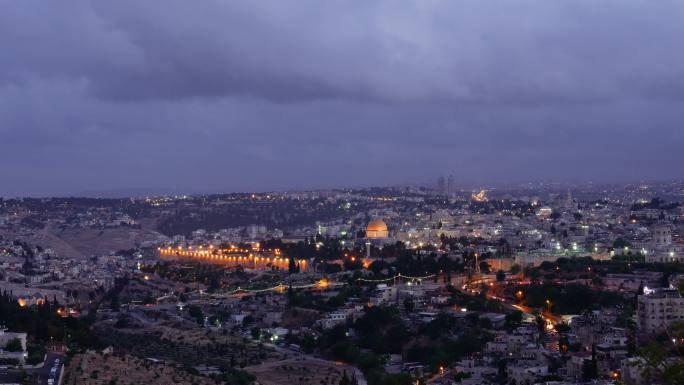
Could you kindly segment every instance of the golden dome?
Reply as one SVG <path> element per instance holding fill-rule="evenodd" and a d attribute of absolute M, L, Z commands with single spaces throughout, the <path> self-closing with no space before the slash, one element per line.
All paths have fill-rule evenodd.
<path fill-rule="evenodd" d="M 379 219 L 375 219 L 370 222 L 367 226 L 366 233 L 367 238 L 384 238 L 388 237 L 388 228 L 386 224 L 383 220 Z"/>
<path fill-rule="evenodd" d="M 387 225 L 386 224 L 383 220 L 379 219 L 375 219 L 370 222 L 367 226 L 367 230 L 370 231 L 387 231 L 388 229 Z"/>

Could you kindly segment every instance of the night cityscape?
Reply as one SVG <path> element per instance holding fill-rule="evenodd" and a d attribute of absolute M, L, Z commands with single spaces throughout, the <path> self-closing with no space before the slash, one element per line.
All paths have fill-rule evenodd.
<path fill-rule="evenodd" d="M 4 143 L 0 179 L 0 385 L 581 385 L 684 385 L 684 49 L 684 2 L 672 1 L 336 1 L 182 1 L 0 0 L 0 132 Z"/>

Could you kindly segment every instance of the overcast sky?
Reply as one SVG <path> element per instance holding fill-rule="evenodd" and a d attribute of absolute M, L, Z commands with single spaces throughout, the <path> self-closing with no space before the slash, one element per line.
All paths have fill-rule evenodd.
<path fill-rule="evenodd" d="M 684 177 L 684 1 L 545 1 L 430 1 L 312 1 L 140 0 L 92 1 L 0 0 L 0 130 L 2 149 L 0 196 L 66 194 L 97 190 L 250 191 L 434 181 L 438 175 L 451 173 L 464 184 L 535 179 L 618 180 Z"/>

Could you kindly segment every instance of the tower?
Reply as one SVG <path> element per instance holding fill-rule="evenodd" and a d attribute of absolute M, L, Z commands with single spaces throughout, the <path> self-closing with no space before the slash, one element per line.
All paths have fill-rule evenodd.
<path fill-rule="evenodd" d="M 568 187 L 567 193 L 564 204 L 564 207 L 568 209 L 573 209 L 574 207 L 574 201 L 570 190 Z"/>
<path fill-rule="evenodd" d="M 665 249 L 671 245 L 672 241 L 671 228 L 667 225 L 661 225 L 654 227 L 653 233 L 653 245 L 655 249 L 660 250 Z"/>
<path fill-rule="evenodd" d="M 437 182 L 437 190 L 438 194 L 442 194 L 445 193 L 446 187 L 446 181 L 444 177 L 445 176 L 439 176 Z"/>
<path fill-rule="evenodd" d="M 448 176 L 447 183 L 447 193 L 449 194 L 454 193 L 455 189 L 455 179 L 453 175 L 454 174 L 452 174 Z"/>

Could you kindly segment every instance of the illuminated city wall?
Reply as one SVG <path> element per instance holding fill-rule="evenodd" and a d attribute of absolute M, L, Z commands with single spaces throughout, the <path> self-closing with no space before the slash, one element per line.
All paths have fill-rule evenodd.
<path fill-rule="evenodd" d="M 241 266 L 246 269 L 269 270 L 275 267 L 282 270 L 289 270 L 289 258 L 279 256 L 279 250 L 265 255 L 261 252 L 256 250 L 229 248 L 230 249 L 207 248 L 200 248 L 196 249 L 179 247 L 175 248 L 168 247 L 158 249 L 161 259 L 175 260 L 176 259 L 187 259 L 200 262 L 218 264 L 233 267 Z M 300 271 L 306 271 L 309 264 L 307 260 L 303 259 L 295 259 L 295 263 L 299 265 Z"/>

